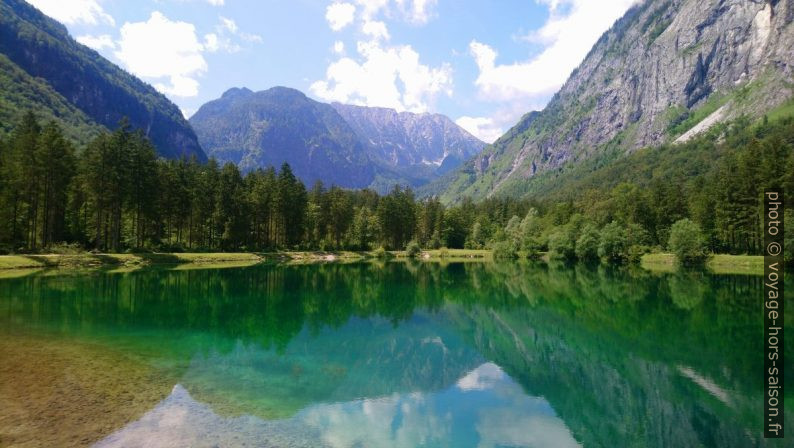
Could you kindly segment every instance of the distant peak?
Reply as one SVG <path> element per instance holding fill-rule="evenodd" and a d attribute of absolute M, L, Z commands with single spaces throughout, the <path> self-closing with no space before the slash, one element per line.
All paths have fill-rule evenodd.
<path fill-rule="evenodd" d="M 240 88 L 234 87 L 227 90 L 227 91 L 222 94 L 222 98 L 230 98 L 234 97 L 245 96 L 252 94 L 254 92 L 245 87 Z"/>
<path fill-rule="evenodd" d="M 301 91 L 290 87 L 280 86 L 275 86 L 259 93 L 264 93 L 286 95 L 295 95 L 303 97 L 307 96 Z"/>

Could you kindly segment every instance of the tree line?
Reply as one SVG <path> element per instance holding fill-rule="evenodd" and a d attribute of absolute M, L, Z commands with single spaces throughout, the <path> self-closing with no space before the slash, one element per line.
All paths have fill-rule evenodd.
<path fill-rule="evenodd" d="M 637 152 L 582 177 L 573 176 L 568 186 L 550 195 L 520 199 L 496 196 L 476 203 L 466 198 L 450 207 L 433 198 L 417 199 L 412 190 L 398 186 L 383 196 L 369 189 L 349 190 L 317 183 L 307 189 L 286 164 L 242 174 L 232 162 L 222 166 L 213 160 L 203 164 L 191 159 L 158 159 L 154 148 L 141 131 L 133 131 L 125 120 L 114 132 L 104 132 L 80 149 L 74 147 L 55 123 L 40 124 L 32 113 L 27 113 L 7 140 L 0 140 L 0 250 L 7 253 L 44 252 L 65 244 L 106 252 L 139 251 L 197 251 L 340 250 L 403 249 L 410 243 L 423 248 L 492 249 L 503 256 L 533 256 L 547 250 L 555 258 L 624 261 L 636 259 L 645 252 L 672 250 L 671 244 L 683 245 L 692 251 L 759 254 L 762 241 L 762 189 L 778 185 L 789 199 L 794 197 L 794 119 L 752 126 L 738 121 L 690 143 Z M 677 237 L 671 238 L 674 225 L 680 221 Z M 791 206 L 787 206 L 786 217 L 791 222 Z"/>

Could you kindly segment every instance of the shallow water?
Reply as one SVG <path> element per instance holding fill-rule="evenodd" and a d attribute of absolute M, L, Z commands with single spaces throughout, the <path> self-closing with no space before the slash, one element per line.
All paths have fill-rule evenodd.
<path fill-rule="evenodd" d="M 0 446 L 96 446 L 453 447 L 728 447 L 787 446 L 762 439 L 762 277 L 713 275 L 705 273 L 651 274 L 642 270 L 525 264 L 396 262 L 383 264 L 264 265 L 242 268 L 179 271 L 149 270 L 124 273 L 37 274 L 0 280 Z M 787 429 L 794 432 L 794 398 L 787 392 Z M 788 344 L 787 380 L 791 383 L 794 355 Z"/>

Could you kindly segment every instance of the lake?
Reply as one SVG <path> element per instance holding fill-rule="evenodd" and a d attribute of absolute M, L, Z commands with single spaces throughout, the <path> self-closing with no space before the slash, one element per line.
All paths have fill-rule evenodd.
<path fill-rule="evenodd" d="M 0 446 L 95 446 L 440 447 L 726 447 L 787 446 L 762 439 L 762 276 L 714 275 L 705 272 L 651 273 L 642 269 L 489 262 L 370 262 L 347 264 L 264 264 L 246 268 L 57 273 L 45 272 L 0 280 Z M 794 398 L 789 388 L 786 405 L 788 440 L 794 432 Z M 787 344 L 787 382 L 792 384 L 794 354 Z M 793 335 L 792 300 L 788 300 L 787 332 Z"/>

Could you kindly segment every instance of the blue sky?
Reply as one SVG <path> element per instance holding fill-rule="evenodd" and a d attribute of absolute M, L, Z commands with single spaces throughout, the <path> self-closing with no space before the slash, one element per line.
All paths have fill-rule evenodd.
<path fill-rule="evenodd" d="M 297 88 L 314 99 L 421 112 L 443 113 L 488 143 L 506 131 L 526 112 L 542 108 L 596 41 L 636 0 L 291 0 L 28 0 L 44 12 L 65 24 L 77 39 L 162 91 L 189 116 L 204 103 L 220 96 L 227 88 L 244 86 L 257 91 L 279 85 Z"/>

